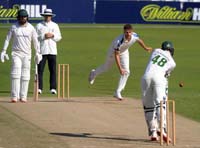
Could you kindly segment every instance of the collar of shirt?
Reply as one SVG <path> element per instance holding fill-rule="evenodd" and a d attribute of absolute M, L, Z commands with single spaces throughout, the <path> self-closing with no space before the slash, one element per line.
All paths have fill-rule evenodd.
<path fill-rule="evenodd" d="M 50 25 L 52 22 L 53 21 L 45 22 L 47 21 L 43 21 L 43 24 L 46 26 Z"/>
<path fill-rule="evenodd" d="M 17 22 L 17 26 L 20 27 L 27 27 L 28 26 L 28 22 L 27 22 L 24 24 L 22 25 L 18 23 L 20 22 Z"/>
<path fill-rule="evenodd" d="M 128 41 L 125 37 L 125 34 L 123 37 L 123 42 L 125 43 L 129 43 L 127 42 L 131 41 L 133 33 L 132 32 L 130 39 Z"/>

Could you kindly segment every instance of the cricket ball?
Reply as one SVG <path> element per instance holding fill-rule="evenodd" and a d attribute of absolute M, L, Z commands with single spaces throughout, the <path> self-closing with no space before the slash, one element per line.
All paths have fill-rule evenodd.
<path fill-rule="evenodd" d="M 183 87 L 183 82 L 180 82 L 179 85 L 179 87 Z"/>

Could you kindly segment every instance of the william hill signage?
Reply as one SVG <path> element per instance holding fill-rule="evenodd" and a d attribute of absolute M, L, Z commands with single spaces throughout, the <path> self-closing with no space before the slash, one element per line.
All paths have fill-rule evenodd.
<path fill-rule="evenodd" d="M 184 10 L 177 10 L 177 8 L 169 6 L 164 6 L 162 7 L 158 5 L 154 4 L 150 4 L 145 6 L 141 9 L 140 14 L 144 21 L 149 22 L 175 22 L 192 23 L 200 23 L 200 8 L 187 8 L 183 11 Z"/>
<path fill-rule="evenodd" d="M 3 19 L 14 19 L 12 18 L 16 19 L 17 13 L 20 8 L 20 6 L 18 5 L 13 5 L 13 7 L 11 8 L 6 8 L 8 9 L 4 8 L 1 4 L 0 6 L 0 17 L 1 21 Z"/>
<path fill-rule="evenodd" d="M 38 20 L 42 19 L 41 14 L 40 16 L 40 12 L 44 12 L 42 11 L 48 6 L 44 5 L 32 5 L 26 4 L 28 5 L 22 4 L 23 5 L 16 4 L 11 7 L 13 8 L 6 8 L 2 5 L 0 5 L 0 20 L 9 20 L 16 19 L 18 10 L 21 9 L 26 9 L 29 15 L 29 18 L 33 20 L 33 19 Z"/>

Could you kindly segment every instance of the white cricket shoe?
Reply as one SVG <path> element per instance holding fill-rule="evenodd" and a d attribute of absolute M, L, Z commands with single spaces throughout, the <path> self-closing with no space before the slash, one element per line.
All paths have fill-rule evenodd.
<path fill-rule="evenodd" d="M 57 94 L 57 91 L 54 89 L 52 89 L 50 90 L 51 94 Z"/>
<path fill-rule="evenodd" d="M 21 97 L 20 102 L 25 103 L 27 102 L 27 99 L 26 98 L 22 98 Z"/>
<path fill-rule="evenodd" d="M 18 99 L 17 101 L 17 98 L 12 98 L 11 101 L 11 103 L 17 103 Z"/>
<path fill-rule="evenodd" d="M 151 136 L 151 141 L 158 141 L 158 138 L 157 131 L 153 131 L 152 135 Z"/>
<path fill-rule="evenodd" d="M 167 135 L 164 129 L 163 134 L 163 140 L 167 143 L 168 140 Z M 160 132 L 161 133 L 159 129 L 157 132 L 158 137 L 159 136 L 160 136 Z M 172 141 L 170 137 L 169 138 L 169 143 L 173 142 Z M 160 138 L 161 138 L 162 137 L 160 137 Z"/>
<path fill-rule="evenodd" d="M 116 91 L 114 95 L 115 98 L 121 101 L 123 100 L 123 97 L 122 97 L 120 92 L 118 91 Z"/>
<path fill-rule="evenodd" d="M 95 69 L 92 69 L 89 75 L 89 76 L 88 80 L 91 85 L 94 83 L 95 79 Z"/>
<path fill-rule="evenodd" d="M 38 94 L 42 94 L 42 90 L 40 89 L 38 89 Z"/>

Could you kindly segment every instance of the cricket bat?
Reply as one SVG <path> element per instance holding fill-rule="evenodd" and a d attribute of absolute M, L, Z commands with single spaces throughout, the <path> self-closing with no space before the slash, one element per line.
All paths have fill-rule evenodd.
<path fill-rule="evenodd" d="M 34 82 L 34 92 L 33 96 L 34 96 L 33 100 L 36 101 L 38 100 L 38 67 L 36 63 L 35 67 L 35 71 Z"/>

